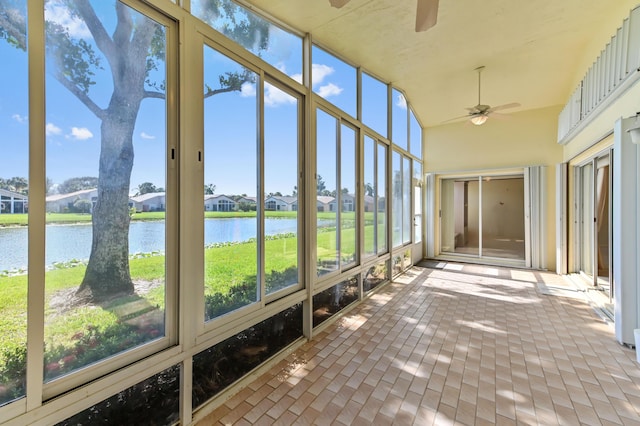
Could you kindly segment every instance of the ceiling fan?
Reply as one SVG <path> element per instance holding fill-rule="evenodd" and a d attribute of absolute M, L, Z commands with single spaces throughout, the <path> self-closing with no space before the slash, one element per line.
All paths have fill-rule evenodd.
<path fill-rule="evenodd" d="M 490 115 L 498 111 L 510 108 L 519 107 L 520 103 L 511 103 L 493 107 L 481 103 L 481 73 L 485 66 L 481 66 L 475 69 L 478 73 L 478 103 L 475 107 L 466 108 L 469 112 L 468 114 L 448 120 L 444 121 L 444 123 L 464 118 L 468 118 L 474 125 L 481 125 L 485 123 Z"/>
<path fill-rule="evenodd" d="M 420 32 L 425 31 L 432 27 L 436 24 L 438 11 L 439 0 L 417 0 L 416 24 L 415 29 L 416 32 Z M 329 0 L 332 7 L 341 8 L 351 0 Z"/>

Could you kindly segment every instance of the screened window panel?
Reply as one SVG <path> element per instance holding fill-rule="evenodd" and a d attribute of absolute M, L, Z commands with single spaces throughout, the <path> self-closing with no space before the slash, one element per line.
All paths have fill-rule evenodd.
<path fill-rule="evenodd" d="M 366 73 L 362 73 L 361 83 L 362 89 L 362 122 L 377 132 L 384 137 L 388 136 L 387 128 L 388 102 L 387 85 Z"/>
<path fill-rule="evenodd" d="M 392 240 L 393 248 L 402 245 L 403 239 L 403 192 L 402 157 L 400 153 L 396 151 L 393 151 L 392 156 L 392 227 Z"/>
<path fill-rule="evenodd" d="M 4 390 L 0 395 L 0 406 L 25 395 L 27 326 L 27 313 L 28 255 L 28 236 L 29 230 L 27 214 L 28 210 L 29 176 L 29 134 L 28 127 L 29 105 L 28 68 L 27 45 L 12 46 L 4 39 L 0 39 L 0 54 L 4 66 L 0 68 L 0 105 L 4 106 L 4 113 L 0 120 L 0 150 L 2 154 L 0 170 L 0 213 L 4 226 L 0 226 L 0 285 L 4 298 L 0 305 L 1 324 L 0 335 L 0 388 Z M 26 16 L 27 0 L 13 1 L 13 7 L 20 16 Z M 0 22 L 0 34 L 8 30 Z"/>
<path fill-rule="evenodd" d="M 318 109 L 316 113 L 316 152 L 317 215 L 317 272 L 318 276 L 337 270 L 339 266 L 338 235 L 339 225 L 337 187 L 338 159 L 337 152 L 338 122 L 336 118 Z"/>
<path fill-rule="evenodd" d="M 343 124 L 341 127 L 340 150 L 340 189 L 339 197 L 341 205 L 340 222 L 340 250 L 341 262 L 342 266 L 354 263 L 356 259 L 357 227 L 356 214 L 358 210 L 358 200 L 356 188 L 356 133 L 354 129 Z"/>
<path fill-rule="evenodd" d="M 376 246 L 377 210 L 375 206 L 377 188 L 376 175 L 376 141 L 370 137 L 365 135 L 364 138 L 364 159 L 363 161 L 364 169 L 363 173 L 364 177 L 364 227 L 363 231 L 364 237 L 364 241 L 363 256 L 369 256 L 376 253 Z"/>
<path fill-rule="evenodd" d="M 344 111 L 353 117 L 356 117 L 357 93 L 357 77 L 356 68 L 339 59 L 333 55 L 314 45 L 312 49 L 312 88 L 314 92 Z"/>
<path fill-rule="evenodd" d="M 258 219 L 256 215 L 248 217 L 230 217 L 226 213 L 240 210 L 241 198 L 256 198 L 258 169 L 257 146 L 257 128 L 258 100 L 254 86 L 260 80 L 256 74 L 206 45 L 204 52 L 204 189 L 205 219 L 204 223 L 205 241 L 205 320 L 210 320 L 255 302 L 259 301 L 258 269 Z M 226 88 L 219 77 L 226 75 L 245 80 L 240 91 L 219 91 Z M 231 115 L 237 120 L 228 120 Z M 235 262 L 240 257 L 244 262 Z"/>
<path fill-rule="evenodd" d="M 98 15 L 108 34 L 113 34 L 116 24 L 126 21 L 133 24 L 121 26 L 119 31 L 132 31 L 128 36 L 138 41 L 102 51 L 90 31 L 79 33 L 69 29 L 69 21 L 46 26 L 47 77 L 46 82 L 46 119 L 47 125 L 46 170 L 51 183 L 46 201 L 47 211 L 61 215 L 77 215 L 77 224 L 62 227 L 55 224 L 57 215 L 47 215 L 45 252 L 47 271 L 45 278 L 46 295 L 44 377 L 48 381 L 165 336 L 166 274 L 166 231 L 169 218 L 166 214 L 167 192 L 167 103 L 165 99 L 167 28 L 122 3 L 94 0 L 87 7 L 98 10 Z M 84 96 L 67 89 L 69 84 L 82 87 L 83 80 L 68 80 L 75 75 L 62 72 L 71 60 L 81 60 L 68 50 L 85 42 L 85 57 L 89 68 L 85 76 L 95 84 L 87 83 Z M 73 14 L 61 2 L 45 1 L 45 10 L 55 9 L 62 14 Z M 99 118 L 85 105 L 92 101 L 104 108 Z M 86 55 L 89 48 L 102 66 L 92 66 Z M 126 78 L 114 78 L 110 71 L 117 68 L 125 70 Z M 138 221 L 151 212 L 155 213 L 153 221 Z M 76 21 L 93 18 L 78 11 Z M 146 97 L 144 91 L 155 93 L 153 97 Z M 147 56 L 136 54 L 140 51 L 149 52 Z M 145 33 L 153 36 L 135 38 Z"/>
<path fill-rule="evenodd" d="M 387 210 L 387 155 L 388 149 L 386 145 L 382 143 L 378 143 L 377 148 L 377 174 L 376 201 L 377 249 L 378 254 L 386 253 L 388 251 L 387 234 L 388 213 Z"/>
<path fill-rule="evenodd" d="M 407 100 L 402 92 L 394 88 L 392 91 L 392 131 L 391 140 L 397 146 L 406 150 L 408 147 L 409 125 Z"/>
<path fill-rule="evenodd" d="M 214 2 L 206 0 L 191 0 L 191 8 L 192 14 L 207 23 L 213 28 L 235 42 L 300 83 L 302 83 L 302 38 L 268 21 L 252 11 L 229 0 L 219 0 Z"/>
<path fill-rule="evenodd" d="M 299 115 L 299 99 L 271 84 L 266 82 L 264 92 L 264 192 L 266 198 L 271 194 L 283 194 L 279 195 L 272 195 L 265 204 L 264 232 L 265 284 L 267 294 L 298 284 L 299 234 L 298 236 L 300 207 L 298 192 L 298 179 Z M 279 211 L 278 216 L 272 216 L 274 211 Z"/>
<path fill-rule="evenodd" d="M 422 241 L 422 216 L 423 212 L 422 207 L 422 181 L 421 177 L 422 173 L 422 167 L 421 163 L 413 161 L 413 170 L 414 206 L 414 214 L 413 219 L 414 231 L 414 235 L 413 239 L 415 243 Z"/>
<path fill-rule="evenodd" d="M 412 225 L 411 196 L 412 180 L 410 172 L 410 165 L 411 161 L 409 158 L 403 157 L 402 168 L 402 217 L 403 215 L 402 224 L 402 234 L 403 244 L 411 243 L 412 233 Z"/>

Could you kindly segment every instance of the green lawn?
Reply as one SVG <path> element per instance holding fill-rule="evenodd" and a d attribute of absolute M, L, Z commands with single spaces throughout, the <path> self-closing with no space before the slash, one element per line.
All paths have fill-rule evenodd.
<path fill-rule="evenodd" d="M 60 312 L 60 306 L 51 304 L 52 297 L 67 291 L 66 299 L 70 298 L 83 279 L 86 266 L 80 265 L 47 271 L 45 277 L 45 338 L 47 349 L 65 347 L 70 351 L 78 342 L 78 335 L 86 332 L 88 327 L 104 333 L 116 330 L 133 315 L 127 306 L 142 306 L 143 313 L 152 310 L 163 313 L 165 302 L 164 285 L 159 285 L 143 295 L 121 297 L 99 307 L 91 305 L 76 306 Z M 227 295 L 235 288 L 256 288 L 257 245 L 255 241 L 216 246 L 205 249 L 205 295 Z M 3 355 L 4 351 L 11 351 L 26 344 L 27 302 L 27 275 L 0 276 L 0 374 L 6 361 Z M 298 245 L 296 235 L 291 235 L 268 237 L 265 242 L 265 266 L 267 287 L 276 290 L 296 281 L 298 270 Z M 135 282 L 147 282 L 164 283 L 165 257 L 161 255 L 134 258 L 130 260 L 131 275 Z M 326 228 L 318 233 L 318 259 L 333 261 L 336 257 L 336 228 Z M 347 228 L 343 234 L 342 243 L 342 255 L 355 253 L 356 245 L 354 228 Z M 365 228 L 365 242 L 373 241 L 373 226 L 368 224 Z M 292 212 L 277 212 L 279 216 L 288 217 Z M 329 213 L 326 218 L 336 215 Z"/>
<path fill-rule="evenodd" d="M 205 249 L 205 294 L 226 293 L 232 286 L 242 284 L 250 277 L 256 277 L 257 250 L 255 241 Z M 24 344 L 26 339 L 27 285 L 27 275 L 0 276 L 0 330 L 0 348 Z M 108 327 L 118 322 L 117 309 L 98 309 L 86 307 L 65 312 L 65 315 L 57 315 L 49 308 L 46 327 L 47 340 L 63 343 L 68 341 L 76 332 L 87 324 L 98 324 L 102 327 Z M 269 274 L 273 271 L 282 272 L 289 268 L 297 267 L 297 239 L 293 237 L 270 239 L 266 241 L 266 266 Z M 81 282 L 86 269 L 84 265 L 52 270 L 46 272 L 46 304 L 49 306 L 52 295 L 63 290 L 77 288 Z M 164 281 L 164 256 L 150 256 L 130 260 L 130 269 L 133 281 Z M 164 291 L 162 285 L 143 296 L 150 305 L 164 307 Z"/>

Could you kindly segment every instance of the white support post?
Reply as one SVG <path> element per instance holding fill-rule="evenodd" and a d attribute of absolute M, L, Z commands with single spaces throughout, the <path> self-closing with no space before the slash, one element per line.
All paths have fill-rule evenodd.
<path fill-rule="evenodd" d="M 638 265 L 640 261 L 638 254 L 638 239 L 640 235 L 638 221 L 639 198 L 638 194 L 639 164 L 638 156 L 639 146 L 632 143 L 627 130 L 635 121 L 635 117 L 616 121 L 614 129 L 613 183 L 613 280 L 615 300 L 614 314 L 616 339 L 623 344 L 632 345 L 634 341 L 633 329 L 638 328 L 640 321 L 639 314 L 640 300 L 638 276 Z"/>

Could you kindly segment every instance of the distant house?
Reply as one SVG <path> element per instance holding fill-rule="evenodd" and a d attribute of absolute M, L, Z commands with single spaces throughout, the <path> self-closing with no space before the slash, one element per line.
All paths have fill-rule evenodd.
<path fill-rule="evenodd" d="M 256 197 L 246 196 L 242 196 L 238 197 L 234 197 L 236 202 L 236 208 L 239 210 L 256 210 L 257 202 L 257 201 Z"/>
<path fill-rule="evenodd" d="M 293 211 L 297 210 L 297 197 L 285 196 L 269 196 L 265 201 L 265 210 L 270 211 Z"/>
<path fill-rule="evenodd" d="M 328 196 L 317 196 L 317 211 L 320 212 L 326 212 L 330 211 L 330 203 L 334 201 L 334 197 Z"/>
<path fill-rule="evenodd" d="M 381 197 L 379 198 L 378 199 L 378 211 L 383 212 L 386 210 L 386 201 L 385 197 Z"/>
<path fill-rule="evenodd" d="M 374 211 L 375 207 L 375 199 L 374 197 L 369 195 L 365 195 L 364 198 L 364 211 L 366 212 L 370 212 Z"/>
<path fill-rule="evenodd" d="M 28 213 L 28 196 L 3 189 L 0 189 L 0 214 L 23 213 Z"/>
<path fill-rule="evenodd" d="M 142 212 L 165 211 L 166 207 L 166 192 L 154 192 L 152 193 L 148 193 L 132 197 L 129 198 L 133 202 L 133 206 L 137 212 Z"/>
<path fill-rule="evenodd" d="M 355 198 L 354 194 L 348 194 L 345 193 L 341 194 L 342 204 L 342 212 L 348 212 L 355 211 Z M 338 202 L 334 198 L 329 204 L 329 211 L 336 211 L 336 203 Z"/>
<path fill-rule="evenodd" d="M 46 211 L 53 213 L 61 213 L 74 211 L 77 201 L 86 201 L 90 203 L 90 212 L 92 212 L 97 200 L 97 189 L 93 189 L 87 189 L 64 194 L 55 194 L 47 196 L 45 200 L 46 202 Z"/>
<path fill-rule="evenodd" d="M 228 196 L 220 194 L 221 195 L 205 195 L 204 202 L 205 211 L 217 211 L 226 212 L 233 211 L 237 210 L 237 204 L 235 200 Z"/>
<path fill-rule="evenodd" d="M 255 205 L 257 203 L 257 199 L 256 197 L 246 196 L 241 196 L 235 201 L 239 204 L 243 203 Z"/>

